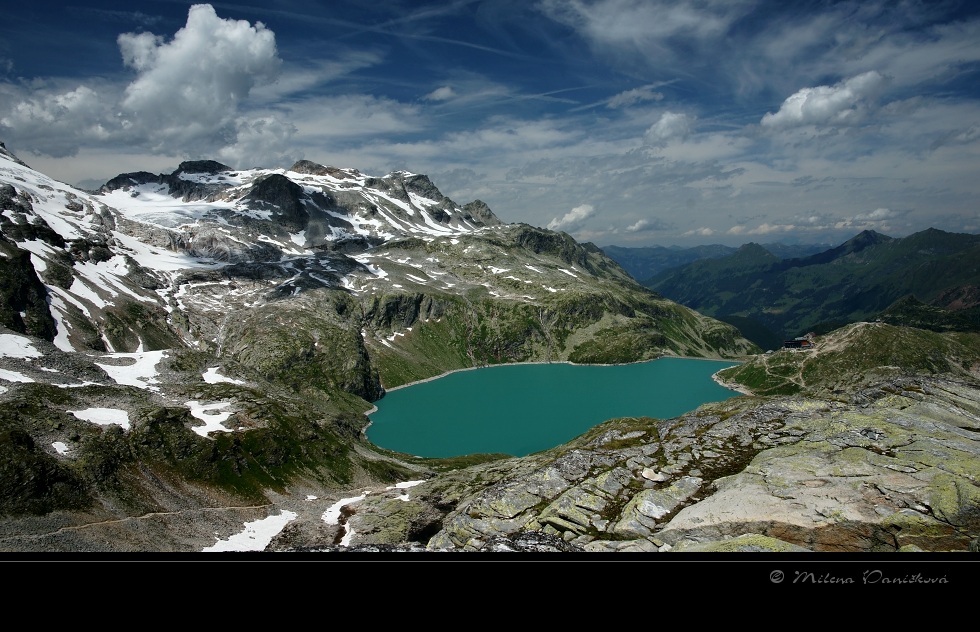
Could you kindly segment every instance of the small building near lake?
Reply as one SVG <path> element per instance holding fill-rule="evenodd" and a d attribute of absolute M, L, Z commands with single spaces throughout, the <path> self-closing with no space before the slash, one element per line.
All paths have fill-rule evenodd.
<path fill-rule="evenodd" d="M 813 338 L 813 334 L 808 334 L 804 336 L 797 337 L 791 340 L 785 340 L 783 344 L 783 348 L 794 349 L 811 349 L 814 345 Z"/>

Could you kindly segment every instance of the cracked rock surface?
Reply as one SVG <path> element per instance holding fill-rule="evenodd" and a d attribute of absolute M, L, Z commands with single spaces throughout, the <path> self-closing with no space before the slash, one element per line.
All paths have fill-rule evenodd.
<path fill-rule="evenodd" d="M 904 550 L 966 551 L 980 530 L 980 455 L 979 388 L 974 384 L 937 378 L 916 378 L 886 382 L 855 394 L 850 403 L 797 396 L 758 402 L 746 397 L 710 405 L 675 420 L 621 419 L 607 422 L 568 445 L 528 457 L 493 462 L 437 477 L 410 489 L 406 505 L 414 515 L 438 516 L 437 507 L 463 499 L 439 521 L 439 529 L 425 543 L 425 550 L 489 551 L 498 539 L 528 532 L 543 533 L 583 551 L 656 552 L 710 550 L 875 552 Z M 387 542 L 383 528 L 362 532 L 360 525 L 381 522 L 376 516 L 387 515 L 388 504 L 370 497 L 353 505 L 348 519 L 355 545 Z"/>

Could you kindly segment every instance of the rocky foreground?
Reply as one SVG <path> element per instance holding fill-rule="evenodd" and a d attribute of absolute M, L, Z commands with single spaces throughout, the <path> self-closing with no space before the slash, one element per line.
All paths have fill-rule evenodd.
<path fill-rule="evenodd" d="M 288 517 L 262 550 L 281 553 L 400 552 L 583 552 L 647 554 L 686 552 L 863 553 L 977 551 L 980 531 L 980 383 L 962 371 L 955 375 L 903 375 L 873 380 L 852 390 L 818 389 L 782 396 L 745 395 L 709 405 L 675 419 L 623 418 L 601 424 L 570 443 L 522 458 L 474 457 L 471 464 L 414 458 L 378 449 L 361 438 L 355 445 L 361 460 L 374 463 L 373 474 L 345 487 L 298 475 L 251 503 L 210 486 L 165 479 L 143 470 L 143 489 L 152 489 L 154 509 L 122 518 L 108 506 L 86 511 L 55 511 L 40 515 L 7 516 L 0 524 L 0 549 L 9 552 L 202 552 L 271 517 Z M 820 353 L 783 351 L 792 360 L 816 361 Z M 833 350 L 833 339 L 822 346 Z"/>
<path fill-rule="evenodd" d="M 399 547 L 428 551 L 534 550 L 653 553 L 706 551 L 823 552 L 976 551 L 980 529 L 980 499 L 976 479 L 980 469 L 980 385 L 944 379 L 910 378 L 884 382 L 858 392 L 847 401 L 794 396 L 760 402 L 752 397 L 734 398 L 673 420 L 621 419 L 607 422 L 568 445 L 525 458 L 496 461 L 435 477 L 403 493 L 370 495 L 346 508 L 345 522 L 329 534 L 315 521 L 293 521 L 271 545 L 270 550 L 346 550 L 329 542 L 350 530 L 349 550 Z"/>

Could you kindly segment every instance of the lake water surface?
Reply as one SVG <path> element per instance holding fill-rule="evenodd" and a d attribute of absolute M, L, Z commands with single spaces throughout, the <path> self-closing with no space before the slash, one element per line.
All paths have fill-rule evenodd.
<path fill-rule="evenodd" d="M 513 364 L 454 372 L 438 378 L 389 391 L 376 404 L 377 410 L 369 415 L 368 439 L 379 447 L 424 457 L 448 457 L 480 453 L 501 453 L 520 457 L 563 444 L 603 421 L 620 417 L 672 418 L 693 410 L 703 403 L 721 401 L 741 394 L 717 384 L 711 376 L 736 362 L 671 357 L 627 365 Z"/>

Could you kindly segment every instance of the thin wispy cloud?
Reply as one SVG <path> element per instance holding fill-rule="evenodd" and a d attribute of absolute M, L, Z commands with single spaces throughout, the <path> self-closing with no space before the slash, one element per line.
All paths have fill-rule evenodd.
<path fill-rule="evenodd" d="M 651 101 L 655 102 L 664 99 L 663 93 L 655 91 L 653 86 L 644 86 L 642 87 L 629 90 L 614 96 L 607 101 L 607 106 L 611 108 L 618 108 Z"/>
<path fill-rule="evenodd" d="M 455 90 L 450 86 L 442 86 L 428 94 L 423 98 L 428 100 L 437 101 L 444 101 L 449 100 L 457 96 Z"/>

